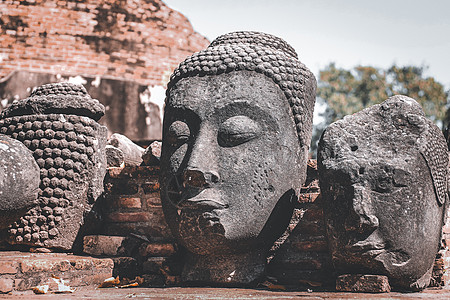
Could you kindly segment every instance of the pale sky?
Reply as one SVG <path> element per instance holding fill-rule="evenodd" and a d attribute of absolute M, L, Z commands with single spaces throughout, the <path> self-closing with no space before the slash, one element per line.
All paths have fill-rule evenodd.
<path fill-rule="evenodd" d="M 377 67 L 387 68 L 395 62 L 399 65 L 426 65 L 430 67 L 425 75 L 434 77 L 450 90 L 450 0 L 444 0 L 284 0 L 162 0 L 170 7 L 182 13 L 189 19 L 196 31 L 211 40 L 224 33 L 241 30 L 261 31 L 281 37 L 294 47 L 299 55 L 299 59 L 317 75 L 319 70 L 331 62 L 336 62 L 338 67 L 350 68 L 357 65 L 371 65 Z"/>

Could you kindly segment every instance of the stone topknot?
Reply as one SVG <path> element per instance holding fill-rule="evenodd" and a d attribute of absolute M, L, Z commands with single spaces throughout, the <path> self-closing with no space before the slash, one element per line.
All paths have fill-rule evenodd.
<path fill-rule="evenodd" d="M 287 42 L 282 39 L 272 35 L 264 33 L 251 31 L 237 31 L 220 36 L 211 43 L 209 47 L 214 47 L 223 44 L 231 45 L 232 44 L 255 44 L 276 50 L 281 51 L 290 56 L 297 59 L 298 56 L 294 48 L 290 46 Z"/>
<path fill-rule="evenodd" d="M 253 71 L 263 74 L 271 79 L 280 87 L 287 99 L 292 111 L 300 144 L 303 147 L 309 148 L 309 142 L 311 138 L 312 114 L 315 101 L 316 80 L 311 71 L 296 59 L 297 55 L 294 49 L 283 40 L 279 38 L 265 33 L 240 31 L 221 36 L 212 42 L 208 48 L 194 54 L 181 63 L 172 74 L 168 85 L 166 102 L 169 98 L 171 88 L 181 79 L 189 77 L 212 75 L 217 75 L 242 70 Z"/>
<path fill-rule="evenodd" d="M 87 96 L 88 94 L 84 86 L 65 82 L 57 83 L 45 84 L 41 86 L 35 88 L 32 92 L 29 98 L 35 97 L 51 95 L 64 95 L 83 96 Z"/>
<path fill-rule="evenodd" d="M 55 113 L 70 114 L 89 117 L 97 121 L 105 114 L 105 108 L 97 99 L 92 99 L 83 86 L 66 82 L 61 83 L 56 83 L 46 84 L 35 88 L 28 98 L 17 101 L 15 101 L 0 114 L 0 119 L 16 116 L 38 114 L 50 114 Z"/>

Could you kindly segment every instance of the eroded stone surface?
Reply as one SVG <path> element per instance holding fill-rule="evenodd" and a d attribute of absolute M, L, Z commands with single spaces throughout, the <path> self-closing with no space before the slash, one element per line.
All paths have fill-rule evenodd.
<path fill-rule="evenodd" d="M 158 141 L 154 141 L 156 142 L 151 143 L 145 150 L 142 156 L 143 161 L 141 165 L 150 166 L 159 166 L 160 162 L 161 151 L 162 143 Z"/>
<path fill-rule="evenodd" d="M 0 132 L 20 141 L 32 152 L 40 171 L 40 182 L 37 203 L 18 221 L 13 224 L 9 230 L 11 242 L 19 244 L 24 244 L 71 249 L 80 229 L 84 222 L 85 214 L 89 212 L 97 198 L 103 191 L 103 178 L 106 171 L 105 149 L 107 129 L 86 115 L 97 118 L 104 112 L 103 106 L 91 98 L 82 86 L 66 83 L 42 85 L 34 91 L 29 98 L 20 101 L 3 111 L 0 120 Z M 64 107 L 62 103 L 67 103 L 68 107 Z"/>
<path fill-rule="evenodd" d="M 131 141 L 132 140 L 121 134 L 115 133 L 108 139 L 108 145 L 112 145 L 122 151 L 124 158 L 124 162 L 126 166 L 139 166 L 142 162 L 142 154 L 144 153 L 144 149 Z"/>
<path fill-rule="evenodd" d="M 16 221 L 25 214 L 27 210 L 33 206 L 38 196 L 39 182 L 39 168 L 34 159 L 31 151 L 26 148 L 23 144 L 7 136 L 0 134 L 0 226 L 1 229 L 7 228 L 12 222 Z"/>
<path fill-rule="evenodd" d="M 247 284 L 257 281 L 263 273 L 267 250 L 287 226 L 293 209 L 292 199 L 297 195 L 306 176 L 306 163 L 311 135 L 312 115 L 315 98 L 315 78 L 309 70 L 298 61 L 294 50 L 283 40 L 267 34 L 252 32 L 238 32 L 221 36 L 206 49 L 187 58 L 173 73 L 168 88 L 163 130 L 163 144 L 161 156 L 161 198 L 166 218 L 173 233 L 188 250 L 190 256 L 183 272 L 183 281 L 234 285 Z"/>
<path fill-rule="evenodd" d="M 393 288 L 412 290 L 421 290 L 429 284 L 434 261 L 440 245 L 440 239 L 447 198 L 448 162 L 447 145 L 439 128 L 426 118 L 419 104 L 413 99 L 403 96 L 394 96 L 382 103 L 371 107 L 334 123 L 326 129 L 319 144 L 318 157 L 321 190 L 323 195 L 325 217 L 331 254 L 338 274 L 378 274 L 387 276 Z"/>
<path fill-rule="evenodd" d="M 369 275 L 353 274 L 348 275 L 342 275 L 337 278 L 336 283 L 336 291 L 346 292 L 372 293 L 386 293 L 391 291 L 391 286 L 390 288 L 388 277 L 381 275 Z"/>
<path fill-rule="evenodd" d="M 118 148 L 111 145 L 106 145 L 105 149 L 107 165 L 108 168 L 115 167 L 123 167 L 124 165 L 124 153 Z"/>

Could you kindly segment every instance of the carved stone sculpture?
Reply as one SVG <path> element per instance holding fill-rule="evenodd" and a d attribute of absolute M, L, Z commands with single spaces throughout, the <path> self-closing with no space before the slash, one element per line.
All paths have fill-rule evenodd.
<path fill-rule="evenodd" d="M 71 249 L 84 218 L 85 214 L 89 212 L 95 200 L 103 190 L 103 180 L 106 170 L 105 149 L 107 129 L 96 122 L 104 113 L 104 107 L 98 101 L 91 98 L 82 86 L 66 83 L 58 83 L 40 86 L 33 91 L 29 98 L 15 102 L 2 112 L 0 119 L 0 132 L 20 141 L 32 151 L 37 164 L 40 169 L 40 183 L 37 203 L 18 221 L 11 225 L 9 231 L 12 243 L 35 245 L 65 249 Z"/>
<path fill-rule="evenodd" d="M 142 162 L 142 156 L 145 150 L 145 149 L 136 144 L 124 135 L 115 133 L 110 136 L 107 142 L 107 144 L 117 148 L 123 153 L 124 164 L 127 166 L 139 166 Z"/>
<path fill-rule="evenodd" d="M 208 48 L 189 57 L 175 70 L 168 85 L 163 130 L 163 142 L 161 158 L 161 195 L 164 213 L 174 235 L 189 252 L 189 257 L 183 272 L 183 280 L 221 284 L 250 284 L 263 274 L 266 252 L 275 239 L 283 232 L 289 221 L 293 208 L 291 200 L 295 197 L 306 177 L 306 163 L 310 141 L 316 82 L 312 73 L 298 61 L 295 51 L 284 41 L 271 35 L 255 32 L 235 32 L 217 38 Z"/>
<path fill-rule="evenodd" d="M 394 96 L 382 103 L 371 107 L 334 123 L 326 129 L 319 144 L 318 161 L 321 188 L 324 200 L 324 209 L 330 249 L 333 262 L 339 274 L 351 274 L 386 275 L 394 289 L 419 290 L 425 288 L 429 283 L 435 257 L 440 245 L 440 239 L 447 199 L 448 159 L 446 142 L 439 128 L 426 118 L 420 105 L 413 99 L 403 96 Z"/>
<path fill-rule="evenodd" d="M 34 160 L 32 152 L 28 149 L 20 142 L 4 135 L 0 135 L 0 225 L 0 229 L 5 229 L 13 222 L 17 220 L 26 213 L 26 211 L 34 205 L 34 201 L 37 200 L 39 184 L 39 168 Z"/>

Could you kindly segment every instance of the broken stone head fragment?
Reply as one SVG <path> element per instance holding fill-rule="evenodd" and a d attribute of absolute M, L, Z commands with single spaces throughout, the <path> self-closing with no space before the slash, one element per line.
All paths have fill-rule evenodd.
<path fill-rule="evenodd" d="M 139 166 L 142 162 L 142 156 L 145 149 L 136 144 L 124 135 L 117 133 L 113 133 L 106 143 L 120 150 L 123 154 L 123 158 L 125 166 Z"/>
<path fill-rule="evenodd" d="M 4 135 L 0 135 L 0 225 L 0 229 L 6 229 L 12 222 L 16 221 L 25 214 L 27 210 L 33 206 L 38 196 L 38 190 L 40 182 L 39 177 L 39 168 L 34 159 L 32 152 L 28 149 L 20 142 Z"/>
<path fill-rule="evenodd" d="M 104 113 L 104 106 L 89 96 L 83 86 L 66 83 L 57 83 L 40 86 L 31 93 L 29 98 L 15 102 L 1 113 L 0 120 L 0 133 L 7 135 L 21 142 L 31 151 L 40 170 L 40 181 L 37 202 L 20 219 L 12 224 L 9 229 L 11 243 L 24 244 L 58 248 L 67 250 L 71 249 L 76 238 L 85 216 L 90 210 L 96 199 L 103 190 L 103 180 L 106 170 L 105 148 L 107 131 L 106 127 L 99 125 L 97 121 Z"/>
<path fill-rule="evenodd" d="M 338 274 L 386 275 L 393 289 L 420 291 L 429 284 L 435 258 L 439 248 L 447 198 L 448 158 L 446 141 L 440 129 L 424 116 L 423 110 L 415 100 L 405 96 L 394 96 L 387 100 L 334 123 L 326 129 L 319 143 L 318 162 L 321 189 L 323 196 L 325 218 L 331 255 Z"/>
<path fill-rule="evenodd" d="M 208 48 L 189 57 L 175 70 L 168 85 L 163 128 L 163 141 L 161 157 L 161 196 L 165 216 L 174 235 L 188 250 L 189 256 L 183 272 L 182 280 L 220 284 L 240 285 L 255 282 L 263 273 L 267 250 L 287 226 L 293 209 L 292 203 L 306 177 L 306 164 L 311 136 L 312 117 L 315 98 L 316 81 L 312 73 L 299 61 L 293 48 L 280 38 L 259 32 L 235 32 L 218 37 Z"/>

